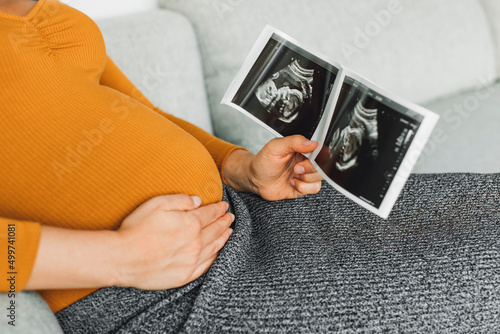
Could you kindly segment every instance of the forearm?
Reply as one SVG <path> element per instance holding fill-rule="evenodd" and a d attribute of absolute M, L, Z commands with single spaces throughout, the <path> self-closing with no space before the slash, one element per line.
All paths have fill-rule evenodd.
<path fill-rule="evenodd" d="M 30 277 L 24 290 L 55 289 L 88 288 L 111 286 L 117 283 L 117 273 L 115 269 L 119 264 L 121 253 L 121 247 L 115 231 L 84 231 L 42 226 L 39 246 L 34 266 Z"/>

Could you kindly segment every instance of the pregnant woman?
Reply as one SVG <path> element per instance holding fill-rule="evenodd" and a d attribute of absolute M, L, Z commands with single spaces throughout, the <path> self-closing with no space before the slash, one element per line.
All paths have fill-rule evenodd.
<path fill-rule="evenodd" d="M 256 155 L 221 140 L 184 121 L 158 110 L 142 95 L 107 56 L 99 29 L 88 17 L 57 0 L 0 0 L 0 244 L 0 270 L 5 277 L 9 271 L 7 245 L 9 231 L 16 231 L 16 290 L 37 290 L 56 315 L 65 333 L 162 332 L 305 332 L 357 330 L 434 330 L 497 329 L 500 274 L 497 269 L 499 256 L 498 175 L 436 175 L 412 176 L 390 218 L 384 221 L 357 207 L 321 182 L 321 176 L 303 155 L 314 150 L 318 144 L 298 135 L 272 140 Z M 10 282 L 1 278 L 0 291 L 10 291 Z"/>

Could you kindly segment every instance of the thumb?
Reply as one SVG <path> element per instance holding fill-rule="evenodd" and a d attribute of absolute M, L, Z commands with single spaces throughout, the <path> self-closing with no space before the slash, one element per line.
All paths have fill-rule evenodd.
<path fill-rule="evenodd" d="M 295 152 L 300 153 L 309 153 L 313 151 L 317 148 L 318 144 L 317 142 L 308 140 L 307 138 L 301 135 L 294 135 L 286 137 L 277 139 L 270 142 L 272 145 L 272 150 L 275 154 L 284 156 Z"/>

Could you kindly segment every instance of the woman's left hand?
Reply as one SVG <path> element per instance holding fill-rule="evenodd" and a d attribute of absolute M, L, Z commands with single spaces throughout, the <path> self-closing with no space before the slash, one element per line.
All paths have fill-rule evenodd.
<path fill-rule="evenodd" d="M 253 192 L 270 201 L 295 198 L 309 194 L 317 194 L 320 190 L 322 177 L 316 170 L 310 161 L 301 154 L 313 152 L 319 143 L 311 141 L 300 135 L 274 139 L 267 143 L 256 156 L 244 150 L 235 150 L 228 157 L 224 165 L 223 174 L 228 184 L 238 191 L 244 191 Z"/>

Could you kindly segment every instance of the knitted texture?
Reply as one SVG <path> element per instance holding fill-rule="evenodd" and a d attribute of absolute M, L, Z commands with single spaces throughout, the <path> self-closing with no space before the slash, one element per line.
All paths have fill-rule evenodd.
<path fill-rule="evenodd" d="M 500 175 L 452 174 L 411 175 L 389 219 L 383 220 L 354 204 L 325 184 L 318 195 L 277 202 L 268 202 L 252 194 L 237 194 L 226 186 L 225 196 L 236 216 L 235 231 L 209 272 L 196 281 L 178 289 L 153 291 L 114 287 L 101 289 L 56 313 L 62 328 L 69 333 L 247 333 L 251 332 L 280 333 L 336 332 L 351 333 L 384 332 L 426 333 L 431 332 L 474 333 L 491 333 L 500 331 L 500 259 L 499 246 L 500 234 L 499 191 Z"/>

